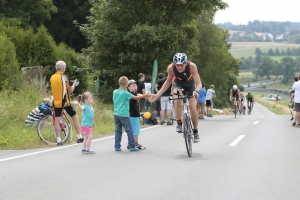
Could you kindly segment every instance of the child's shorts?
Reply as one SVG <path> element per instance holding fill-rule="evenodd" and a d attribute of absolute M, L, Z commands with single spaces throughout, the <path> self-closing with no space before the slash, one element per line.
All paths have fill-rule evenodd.
<path fill-rule="evenodd" d="M 140 135 L 140 118 L 138 117 L 130 117 L 130 119 L 133 131 L 133 136 L 137 136 Z"/>
<path fill-rule="evenodd" d="M 82 135 L 83 134 L 91 134 L 93 131 L 91 127 L 87 126 L 81 126 Z"/>

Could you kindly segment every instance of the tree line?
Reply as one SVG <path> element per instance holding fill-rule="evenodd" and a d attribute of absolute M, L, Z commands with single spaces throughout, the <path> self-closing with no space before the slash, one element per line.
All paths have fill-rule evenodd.
<path fill-rule="evenodd" d="M 213 22 L 214 15 L 218 10 L 227 8 L 227 4 L 220 0 L 193 0 L 189 1 L 177 0 L 160 1 L 156 0 L 133 1 L 121 0 L 89 0 L 64 1 L 54 0 L 45 1 L 39 0 L 17 1 L 8 1 L 0 0 L 0 35 L 2 52 L 0 58 L 0 64 L 1 70 L 6 73 L 1 74 L 1 90 L 10 88 L 17 89 L 17 83 L 11 80 L 18 80 L 20 68 L 28 66 L 44 66 L 47 81 L 54 72 L 54 65 L 57 60 L 65 60 L 67 64 L 67 74 L 71 77 L 76 77 L 80 79 L 82 88 L 78 91 L 86 90 L 92 84 L 95 77 L 99 76 L 101 84 L 100 91 L 105 101 L 111 102 L 111 92 L 118 87 L 118 78 L 123 75 L 136 79 L 139 72 L 151 75 L 153 60 L 157 60 L 159 64 L 159 72 L 164 72 L 168 64 L 172 62 L 173 55 L 177 52 L 186 52 L 189 60 L 196 63 L 203 82 L 216 85 L 219 98 L 215 102 L 215 107 L 222 107 L 228 105 L 227 98 L 229 90 L 234 84 L 238 84 L 236 77 L 241 63 L 228 53 L 230 46 L 226 40 L 230 35 L 227 31 L 216 26 Z M 88 70 L 76 71 L 72 66 L 76 66 Z"/>
<path fill-rule="evenodd" d="M 274 51 L 271 47 L 267 52 L 263 52 L 259 49 L 261 48 L 255 48 L 255 53 L 256 55 L 269 56 L 300 56 L 300 47 L 296 48 L 294 48 L 290 49 L 289 46 L 286 50 L 282 49 L 280 51 L 277 47 Z"/>
<path fill-rule="evenodd" d="M 265 77 L 269 80 L 271 79 L 271 75 L 273 75 L 277 77 L 282 76 L 282 81 L 283 83 L 287 83 L 292 82 L 295 75 L 300 72 L 300 57 L 293 58 L 289 57 L 285 57 L 278 61 L 273 60 L 271 57 L 267 56 L 256 55 L 254 58 L 251 56 L 245 59 L 243 57 L 242 62 L 241 69 L 252 69 L 255 76 L 254 81 L 257 81 L 258 77 Z"/>

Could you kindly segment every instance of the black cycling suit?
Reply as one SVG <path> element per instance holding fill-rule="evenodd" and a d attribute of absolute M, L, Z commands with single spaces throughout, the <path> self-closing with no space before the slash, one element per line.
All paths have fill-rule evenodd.
<path fill-rule="evenodd" d="M 182 73 L 179 73 L 174 63 L 172 65 L 175 76 L 174 82 L 173 85 L 174 87 L 181 88 L 191 96 L 192 95 L 194 90 L 195 90 L 195 86 L 193 77 L 191 73 L 190 72 L 190 62 L 187 62 L 185 69 Z"/>
<path fill-rule="evenodd" d="M 232 98 L 236 98 L 237 102 L 239 100 L 238 89 L 235 91 L 232 89 Z"/>

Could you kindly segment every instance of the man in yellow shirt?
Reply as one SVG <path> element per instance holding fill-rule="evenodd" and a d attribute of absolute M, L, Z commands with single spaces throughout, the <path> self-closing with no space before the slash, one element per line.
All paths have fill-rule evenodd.
<path fill-rule="evenodd" d="M 70 95 L 74 90 L 76 85 L 77 79 L 74 81 L 72 85 L 71 85 L 69 80 L 67 76 L 63 75 L 66 69 L 66 63 L 63 61 L 57 61 L 56 66 L 56 71 L 57 71 L 50 79 L 53 98 L 53 103 L 55 114 L 55 121 L 54 126 L 57 139 L 57 145 L 61 145 L 63 144 L 60 137 L 60 127 L 59 123 L 61 118 L 62 109 L 64 109 L 73 120 L 75 129 L 76 129 L 77 135 L 77 143 L 82 143 L 84 139 L 82 137 L 79 123 L 78 116 L 73 106 L 70 101 Z"/>

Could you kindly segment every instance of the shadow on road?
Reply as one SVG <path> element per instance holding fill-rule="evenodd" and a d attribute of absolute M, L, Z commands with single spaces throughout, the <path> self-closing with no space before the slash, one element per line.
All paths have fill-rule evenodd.
<path fill-rule="evenodd" d="M 179 155 L 174 158 L 177 160 L 178 160 L 178 159 L 190 162 L 192 162 L 200 160 L 208 160 L 206 159 L 205 159 L 201 153 L 194 153 L 193 152 L 192 157 L 188 157 L 187 153 L 181 155 Z"/>

